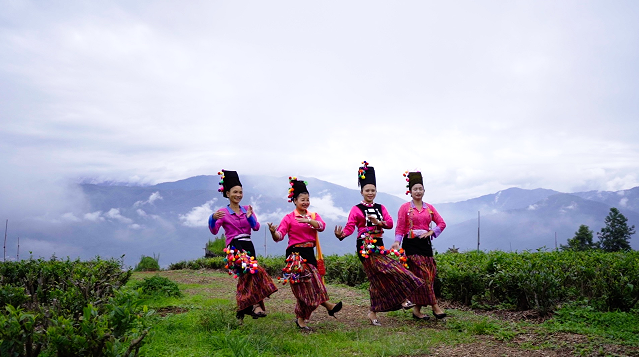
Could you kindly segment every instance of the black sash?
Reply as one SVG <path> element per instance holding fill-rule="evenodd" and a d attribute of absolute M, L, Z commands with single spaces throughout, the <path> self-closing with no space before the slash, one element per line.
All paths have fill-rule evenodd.
<path fill-rule="evenodd" d="M 246 251 L 249 256 L 251 256 L 255 257 L 255 249 L 252 241 L 248 240 L 243 240 L 233 239 L 229 245 L 229 246 Z"/>
<path fill-rule="evenodd" d="M 414 238 L 409 238 L 405 235 L 402 241 L 402 248 L 404 249 L 407 256 L 414 255 L 420 255 L 428 257 L 432 257 L 433 255 L 432 245 L 430 237 L 424 239 Z"/>

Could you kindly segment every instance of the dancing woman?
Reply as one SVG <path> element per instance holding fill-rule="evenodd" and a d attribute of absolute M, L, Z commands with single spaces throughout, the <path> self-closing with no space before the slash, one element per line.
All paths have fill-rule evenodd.
<path fill-rule="evenodd" d="M 406 299 L 411 293 L 424 284 L 424 281 L 414 275 L 399 262 L 386 255 L 383 242 L 383 235 L 384 229 L 391 229 L 393 225 L 393 220 L 383 205 L 374 202 L 377 193 L 375 173 L 374 168 L 364 161 L 358 172 L 358 183 L 361 188 L 362 202 L 352 207 L 346 224 L 342 230 L 342 226 L 335 226 L 335 234 L 338 239 L 342 240 L 353 233 L 357 227 L 357 237 L 356 245 L 359 258 L 369 281 L 370 307 L 368 317 L 373 325 L 381 326 L 377 316 L 377 312 L 394 311 L 402 308 L 407 309 L 415 305 Z M 376 248 L 370 248 L 372 243 Z"/>
<path fill-rule="evenodd" d="M 413 315 L 419 317 L 426 316 L 421 313 L 421 307 L 431 305 L 433 315 L 438 319 L 446 318 L 446 313 L 438 306 L 433 287 L 436 274 L 436 263 L 434 259 L 431 240 L 439 236 L 446 227 L 446 223 L 432 205 L 423 201 L 424 192 L 423 179 L 420 172 L 410 172 L 406 174 L 408 183 L 408 190 L 406 194 L 411 194 L 412 200 L 400 206 L 398 214 L 398 224 L 395 231 L 395 241 L 391 247 L 397 249 L 401 244 L 408 258 L 409 269 L 417 276 L 426 281 L 426 284 L 416 291 L 409 297 L 416 305 L 413 309 Z M 435 228 L 430 228 L 431 222 L 436 224 Z"/>
<path fill-rule="evenodd" d="M 246 253 L 248 257 L 255 257 L 255 249 L 250 235 L 251 230 L 255 231 L 259 230 L 260 225 L 251 206 L 240 206 L 243 195 L 242 186 L 237 172 L 222 170 L 222 178 L 220 190 L 225 198 L 229 199 L 229 204 L 212 214 L 209 219 L 209 228 L 212 234 L 217 235 L 220 228 L 224 228 L 227 248 L 237 253 Z M 238 308 L 236 316 L 241 321 L 247 313 L 255 319 L 261 317 L 266 317 L 266 310 L 263 300 L 278 290 L 271 278 L 259 264 L 253 273 L 239 273 L 236 294 L 236 299 Z"/>
<path fill-rule="evenodd" d="M 295 209 L 284 217 L 279 225 L 268 224 L 273 240 L 277 242 L 282 241 L 288 234 L 288 245 L 286 250 L 287 262 L 291 262 L 298 259 L 301 270 L 296 278 L 290 280 L 292 291 L 297 300 L 295 307 L 296 323 L 299 328 L 306 332 L 313 330 L 306 325 L 313 311 L 321 305 L 326 308 L 330 316 L 334 316 L 342 307 L 341 301 L 336 304 L 330 302 L 327 291 L 317 267 L 317 261 L 313 249 L 316 245 L 317 233 L 325 230 L 325 224 L 319 214 L 307 210 L 310 204 L 310 197 L 305 182 L 299 181 L 295 178 L 290 178 L 289 201 L 295 203 Z"/>

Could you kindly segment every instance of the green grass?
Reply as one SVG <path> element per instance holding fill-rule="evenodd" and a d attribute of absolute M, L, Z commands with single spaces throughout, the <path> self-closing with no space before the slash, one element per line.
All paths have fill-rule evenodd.
<path fill-rule="evenodd" d="M 555 318 L 545 323 L 549 331 L 569 332 L 591 336 L 596 339 L 601 341 L 617 343 L 632 346 L 639 346 L 639 310 L 634 310 L 629 313 L 619 312 L 598 312 L 588 306 L 580 306 L 572 305 L 563 308 L 556 312 Z"/>
<path fill-rule="evenodd" d="M 603 313 L 580 307 L 567 307 L 557 312 L 554 318 L 540 324 L 525 322 L 510 322 L 468 311 L 449 310 L 447 319 L 439 322 L 413 323 L 409 312 L 399 311 L 382 314 L 384 322 L 390 322 L 381 328 L 371 326 L 362 315 L 361 323 L 330 319 L 314 321 L 311 325 L 316 331 L 311 334 L 303 334 L 294 326 L 294 314 L 270 311 L 268 318 L 255 320 L 247 317 L 241 326 L 235 318 L 235 281 L 223 273 L 208 271 L 160 272 L 162 274 L 195 280 L 215 276 L 204 284 L 190 282 L 178 285 L 184 294 L 182 298 L 152 297 L 144 302 L 155 310 L 181 308 L 181 313 L 155 316 L 152 330 L 141 350 L 142 356 L 406 356 L 431 354 L 433 348 L 449 345 L 480 343 L 487 338 L 511 347 L 530 350 L 566 348 L 560 338 L 553 338 L 553 334 L 569 332 L 586 336 L 585 343 L 571 346 L 573 353 L 585 355 L 602 353 L 599 346 L 604 343 L 620 346 L 639 347 L 639 315 L 636 310 L 630 313 L 614 312 Z M 368 292 L 350 287 L 328 285 L 329 289 L 339 289 L 346 302 L 368 305 Z M 267 303 L 291 306 L 296 302 L 283 296 Z M 520 334 L 533 337 L 535 341 L 514 343 Z M 137 272 L 131 280 L 140 280 Z"/>

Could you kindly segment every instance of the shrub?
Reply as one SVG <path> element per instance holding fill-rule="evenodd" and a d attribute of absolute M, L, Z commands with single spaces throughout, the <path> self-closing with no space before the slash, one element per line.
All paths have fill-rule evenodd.
<path fill-rule="evenodd" d="M 134 271 L 138 272 L 143 271 L 158 271 L 160 270 L 159 261 L 159 256 L 157 257 L 151 257 L 142 255 L 140 262 L 136 265 Z"/>
<path fill-rule="evenodd" d="M 225 254 L 223 250 L 226 246 L 226 238 L 224 234 L 220 237 L 217 237 L 213 240 L 208 241 L 205 247 L 205 256 L 208 257 L 224 256 Z"/>
<path fill-rule="evenodd" d="M 148 278 L 146 278 L 142 281 L 137 282 L 133 285 L 135 289 L 140 289 L 144 295 L 156 295 L 168 297 L 181 297 L 182 295 L 177 284 L 166 277 L 162 277 L 158 275 Z"/>
<path fill-rule="evenodd" d="M 40 354 L 48 356 L 130 356 L 137 353 L 148 330 L 148 317 L 150 313 L 145 307 L 141 307 L 138 293 L 134 291 L 119 290 L 131 276 L 131 270 L 123 270 L 122 261 L 98 259 L 88 261 L 60 261 L 54 258 L 48 261 L 42 259 L 0 263 L 0 297 L 5 305 L 0 311 L 0 356 L 36 356 Z"/>

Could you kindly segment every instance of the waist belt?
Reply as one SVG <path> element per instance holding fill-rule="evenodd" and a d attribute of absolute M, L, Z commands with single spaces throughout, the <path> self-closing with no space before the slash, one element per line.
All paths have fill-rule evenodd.
<path fill-rule="evenodd" d="M 300 243 L 292 245 L 292 247 L 314 247 L 315 245 L 315 243 L 313 242 L 307 242 L 303 243 Z"/>
<path fill-rule="evenodd" d="M 231 239 L 234 239 L 242 241 L 251 241 L 250 235 L 246 234 L 240 234 L 236 236 Z"/>

